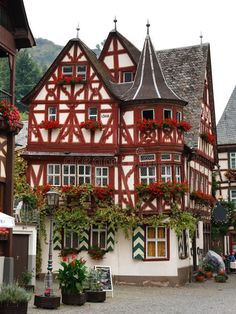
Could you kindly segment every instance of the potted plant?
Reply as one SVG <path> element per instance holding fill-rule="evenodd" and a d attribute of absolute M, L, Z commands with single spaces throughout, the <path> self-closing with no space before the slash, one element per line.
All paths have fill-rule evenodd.
<path fill-rule="evenodd" d="M 88 253 L 93 260 L 98 260 L 102 259 L 105 254 L 107 251 L 104 249 L 100 249 L 102 248 L 95 246 L 93 246 L 88 249 Z"/>
<path fill-rule="evenodd" d="M 88 302 L 104 302 L 106 299 L 106 291 L 103 291 L 101 281 L 102 277 L 102 273 L 101 270 L 97 269 L 91 269 L 88 274 L 87 285 L 88 283 L 88 289 L 86 289 L 86 298 Z"/>
<path fill-rule="evenodd" d="M 220 270 L 217 275 L 215 275 L 214 279 L 216 280 L 214 281 L 221 283 L 225 283 L 227 279 L 227 277 L 224 270 Z"/>
<path fill-rule="evenodd" d="M 19 285 L 27 290 L 34 290 L 34 286 L 32 285 L 30 285 L 33 275 L 33 272 L 31 271 L 24 271 L 26 272 L 22 272 L 19 278 Z"/>
<path fill-rule="evenodd" d="M 31 298 L 31 294 L 27 292 L 24 288 L 21 287 L 16 284 L 4 284 L 1 286 L 0 293 L 0 313 L 3 314 L 27 314 L 28 302 Z"/>
<path fill-rule="evenodd" d="M 203 270 L 201 269 L 199 269 L 195 277 L 196 282 L 203 282 L 205 279 L 205 274 Z"/>
<path fill-rule="evenodd" d="M 59 283 L 62 295 L 62 303 L 72 305 L 83 305 L 86 301 L 86 295 L 83 291 L 83 285 L 86 279 L 87 275 L 87 268 L 85 264 L 85 260 L 81 259 L 73 259 L 70 261 L 65 261 L 61 262 L 62 268 L 59 269 L 58 278 Z"/>
<path fill-rule="evenodd" d="M 213 274 L 214 267 L 210 264 L 208 262 L 205 266 L 204 264 L 204 268 L 203 266 L 205 273 L 205 277 L 209 279 L 212 278 Z"/>

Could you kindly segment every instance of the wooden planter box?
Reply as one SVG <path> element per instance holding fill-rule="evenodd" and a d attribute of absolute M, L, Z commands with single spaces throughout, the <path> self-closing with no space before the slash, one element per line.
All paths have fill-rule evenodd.
<path fill-rule="evenodd" d="M 56 296 L 49 296 L 49 297 L 41 295 L 35 295 L 34 301 L 34 305 L 38 308 L 53 309 L 55 309 L 59 307 L 60 305 L 60 297 Z"/>
<path fill-rule="evenodd" d="M 106 291 L 93 291 L 87 290 L 86 293 L 86 297 L 88 302 L 104 302 L 106 299 Z"/>
<path fill-rule="evenodd" d="M 63 304 L 72 305 L 77 305 L 81 306 L 82 305 L 86 302 L 86 293 L 67 294 L 62 292 L 62 302 Z"/>
<path fill-rule="evenodd" d="M 0 313 L 3 314 L 27 314 L 28 304 L 28 302 L 19 303 L 3 302 L 4 303 L 0 303 Z"/>

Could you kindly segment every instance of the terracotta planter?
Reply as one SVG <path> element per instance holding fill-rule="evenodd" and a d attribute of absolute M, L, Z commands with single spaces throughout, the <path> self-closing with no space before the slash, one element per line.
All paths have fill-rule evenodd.
<path fill-rule="evenodd" d="M 59 307 L 60 305 L 60 297 L 56 296 L 47 296 L 49 297 L 42 295 L 35 295 L 34 301 L 34 305 L 38 308 L 53 309 L 55 309 Z"/>
<path fill-rule="evenodd" d="M 196 277 L 196 281 L 199 282 L 203 282 L 205 280 L 205 276 L 203 275 L 197 275 Z"/>
<path fill-rule="evenodd" d="M 62 293 L 62 302 L 63 304 L 72 305 L 79 305 L 79 306 L 83 305 L 86 301 L 86 293 L 81 293 L 67 294 L 63 292 Z"/>
<path fill-rule="evenodd" d="M 28 304 L 28 302 L 19 303 L 3 302 L 1 303 L 0 304 L 0 313 L 3 314 L 27 314 Z"/>
<path fill-rule="evenodd" d="M 106 291 L 93 291 L 87 290 L 86 293 L 86 297 L 88 302 L 104 302 L 106 299 Z"/>
<path fill-rule="evenodd" d="M 210 279 L 213 277 L 213 273 L 210 271 L 206 272 L 205 273 L 205 278 Z"/>

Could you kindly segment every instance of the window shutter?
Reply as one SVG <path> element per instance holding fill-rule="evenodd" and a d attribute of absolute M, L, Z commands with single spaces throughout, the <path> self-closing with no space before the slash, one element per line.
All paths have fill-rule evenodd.
<path fill-rule="evenodd" d="M 188 238 L 188 234 L 186 230 L 183 230 L 182 234 L 178 237 L 178 250 L 179 258 L 182 259 L 183 259 L 187 258 L 189 254 L 188 255 L 189 249 L 188 245 L 189 241 Z"/>
<path fill-rule="evenodd" d="M 62 248 L 62 239 L 61 232 L 57 230 L 54 227 L 53 230 L 53 249 L 56 250 L 61 250 Z M 55 224 L 54 225 L 55 227 Z"/>
<path fill-rule="evenodd" d="M 109 225 L 108 224 L 107 237 L 107 251 L 112 251 L 114 250 L 115 240 L 115 230 L 113 226 Z"/>
<path fill-rule="evenodd" d="M 145 233 L 144 228 L 143 226 L 139 226 L 133 230 L 133 257 L 134 259 L 143 260 L 144 258 L 144 247 Z"/>
<path fill-rule="evenodd" d="M 79 250 L 80 252 L 83 251 L 87 251 L 89 247 L 89 230 L 84 230 L 81 235 L 80 238 Z"/>

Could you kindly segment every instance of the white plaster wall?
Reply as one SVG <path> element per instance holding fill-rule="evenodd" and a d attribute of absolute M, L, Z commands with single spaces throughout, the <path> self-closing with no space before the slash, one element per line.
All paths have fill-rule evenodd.
<path fill-rule="evenodd" d="M 226 169 L 224 170 L 228 169 L 228 160 L 219 160 L 220 170 L 222 169 Z"/>
<path fill-rule="evenodd" d="M 106 56 L 104 60 L 104 62 L 109 69 L 113 69 L 114 67 L 114 61 L 113 56 Z"/>
<path fill-rule="evenodd" d="M 123 116 L 123 118 L 125 122 L 126 125 L 129 125 L 134 123 L 134 112 L 132 111 L 126 111 Z"/>
<path fill-rule="evenodd" d="M 126 67 L 133 66 L 133 63 L 128 55 L 129 54 L 119 54 L 118 57 L 119 66 L 122 67 Z"/>

